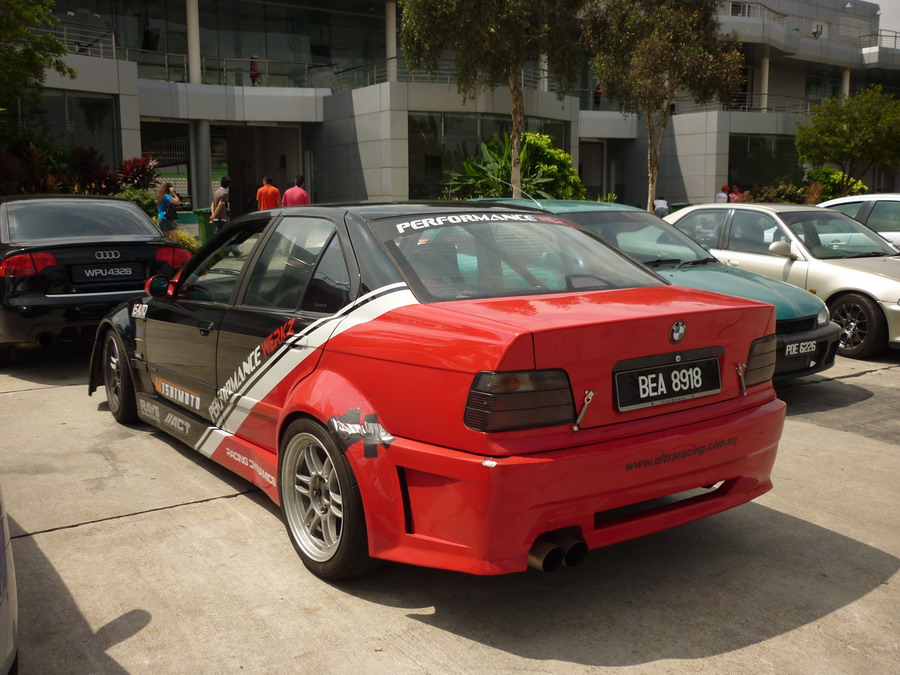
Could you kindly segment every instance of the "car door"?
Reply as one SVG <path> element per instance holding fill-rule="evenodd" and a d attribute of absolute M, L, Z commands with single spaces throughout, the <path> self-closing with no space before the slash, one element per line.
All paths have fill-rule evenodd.
<path fill-rule="evenodd" d="M 717 252 L 719 259 L 730 266 L 740 268 L 801 287 L 806 288 L 808 269 L 808 261 L 804 252 L 796 245 L 792 249 L 797 258 L 790 258 L 772 253 L 768 248 L 773 242 L 782 241 L 792 242 L 792 238 L 788 230 L 772 216 L 757 211 L 734 209 L 725 234 L 725 248 Z"/>
<path fill-rule="evenodd" d="M 327 319 L 347 304 L 350 296 L 350 274 L 335 223 L 326 218 L 307 216 L 284 216 L 261 246 L 260 253 L 242 286 L 239 302 L 227 309 L 221 323 L 216 365 L 218 396 L 213 408 L 215 420 L 219 426 L 273 452 L 277 443 L 274 431 L 286 395 L 294 383 L 314 371 L 321 353 L 321 345 L 330 336 L 335 324 Z M 287 377 L 285 388 L 276 386 Z"/>
<path fill-rule="evenodd" d="M 144 341 L 144 351 L 155 390 L 162 397 L 197 415 L 211 419 L 209 408 L 215 399 L 216 387 L 216 350 L 221 321 L 237 289 L 242 271 L 250 259 L 254 248 L 268 220 L 246 223 L 229 232 L 220 244 L 186 266 L 172 296 L 151 299 L 147 309 Z"/>

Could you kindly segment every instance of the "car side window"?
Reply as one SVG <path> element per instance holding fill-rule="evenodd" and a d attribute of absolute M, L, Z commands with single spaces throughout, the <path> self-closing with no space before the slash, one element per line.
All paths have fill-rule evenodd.
<path fill-rule="evenodd" d="M 321 313 L 335 313 L 348 303 L 350 298 L 350 275 L 342 251 L 339 239 L 335 234 L 325 250 L 309 284 L 300 309 L 305 311 Z"/>
<path fill-rule="evenodd" d="M 843 203 L 826 207 L 826 208 L 840 212 L 852 218 L 856 218 L 862 206 L 862 201 L 855 201 L 857 202 Z"/>
<path fill-rule="evenodd" d="M 895 232 L 900 231 L 900 202 L 888 201 L 878 201 L 874 205 L 865 224 L 872 229 L 878 232 Z"/>
<path fill-rule="evenodd" d="M 721 231 L 729 211 L 725 209 L 715 210 L 698 210 L 687 215 L 674 223 L 675 227 L 699 243 L 712 248 L 718 248 Z"/>
<path fill-rule="evenodd" d="M 768 249 L 769 244 L 783 238 L 777 224 L 773 219 L 766 215 L 750 211 L 735 210 L 733 216 L 728 237 L 727 248 L 733 251 L 768 255 L 772 255 Z"/>
<path fill-rule="evenodd" d="M 334 231 L 334 224 L 328 219 L 305 217 L 284 217 L 267 243 L 250 275 L 244 303 L 253 306 L 284 309 L 293 311 L 297 309 L 305 289 L 312 276 L 318 260 Z"/>
<path fill-rule="evenodd" d="M 267 221 L 260 221 L 253 226 L 241 229 L 205 257 L 179 286 L 178 297 L 188 299 L 224 303 L 228 302 L 237 284 L 239 276 L 260 236 Z"/>

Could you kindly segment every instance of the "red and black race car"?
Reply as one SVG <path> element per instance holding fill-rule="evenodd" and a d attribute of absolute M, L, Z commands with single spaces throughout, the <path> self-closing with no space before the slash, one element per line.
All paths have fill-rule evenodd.
<path fill-rule="evenodd" d="M 147 297 L 127 303 L 105 319 L 96 335 L 89 390 L 104 386 L 112 413 L 121 423 L 141 418 L 253 482 L 282 507 L 290 538 L 307 568 L 323 578 L 336 579 L 360 573 L 376 558 L 486 575 L 577 563 L 588 550 L 661 530 L 743 504 L 768 490 L 785 412 L 770 383 L 775 363 L 774 309 L 771 305 L 672 285 L 558 216 L 476 204 L 406 204 L 288 208 L 250 215 L 236 221 L 199 252 L 173 281 L 161 276 L 147 282 Z"/>

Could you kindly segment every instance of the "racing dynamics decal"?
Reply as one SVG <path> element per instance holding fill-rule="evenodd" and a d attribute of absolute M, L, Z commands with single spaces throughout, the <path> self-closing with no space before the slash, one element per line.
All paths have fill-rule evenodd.
<path fill-rule="evenodd" d="M 360 440 L 364 440 L 364 458 L 377 458 L 377 447 L 380 443 L 386 450 L 395 439 L 378 423 L 378 414 L 369 414 L 365 416 L 364 423 L 360 425 L 360 408 L 351 410 L 339 417 L 333 417 L 328 420 L 328 425 L 337 439 L 342 451 L 346 452 L 353 444 Z"/>

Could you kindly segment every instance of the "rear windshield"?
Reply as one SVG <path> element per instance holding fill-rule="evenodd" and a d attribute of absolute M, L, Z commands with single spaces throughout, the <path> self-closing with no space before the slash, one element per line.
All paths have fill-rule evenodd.
<path fill-rule="evenodd" d="M 161 232 L 137 206 L 129 202 L 72 199 L 63 201 L 32 201 L 7 204 L 10 238 L 12 242 L 78 238 L 90 239 L 123 235 L 160 236 Z"/>
<path fill-rule="evenodd" d="M 806 212 L 783 212 L 778 215 L 791 230 L 806 246 L 814 257 L 821 259 L 834 259 L 891 256 L 898 254 L 898 250 L 886 240 L 864 225 L 841 213 L 822 209 L 816 209 Z"/>
<path fill-rule="evenodd" d="M 418 297 L 426 301 L 497 297 L 630 288 L 666 284 L 663 280 L 609 247 L 594 235 L 556 217 L 536 214 L 466 212 L 372 222 L 370 226 Z"/>

